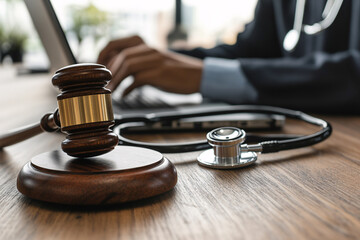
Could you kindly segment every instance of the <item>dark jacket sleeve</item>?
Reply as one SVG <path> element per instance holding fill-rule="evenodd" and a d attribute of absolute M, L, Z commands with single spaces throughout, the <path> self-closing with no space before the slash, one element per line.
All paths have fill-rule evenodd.
<path fill-rule="evenodd" d="M 253 103 L 278 106 L 307 111 L 333 113 L 360 113 L 360 54 L 358 50 L 347 50 L 334 53 L 314 52 L 302 57 L 292 58 L 283 56 L 279 40 L 277 36 L 273 5 L 271 1 L 262 0 L 257 4 L 255 18 L 238 37 L 236 44 L 232 45 L 223 45 L 210 49 L 197 48 L 187 53 L 198 58 L 212 57 L 238 59 L 240 67 L 239 71 L 244 73 L 244 80 L 255 89 L 257 96 L 255 101 L 247 101 L 238 102 L 235 96 L 233 104 Z"/>
<path fill-rule="evenodd" d="M 242 68 L 249 82 L 253 85 L 258 94 L 257 104 L 262 104 L 279 106 L 310 111 L 340 113 L 360 113 L 360 53 L 356 50 L 351 50 L 332 54 L 320 53 L 315 53 L 309 56 L 297 59 L 289 58 L 267 59 L 239 59 Z"/>
<path fill-rule="evenodd" d="M 237 42 L 233 45 L 229 45 L 223 44 L 209 49 L 201 48 L 197 48 L 190 50 L 174 50 L 177 52 L 191 56 L 203 59 L 206 57 L 212 57 L 232 59 L 240 58 L 269 58 L 280 57 L 281 51 L 277 37 L 273 5 L 271 1 L 267 0 L 259 0 L 255 12 L 254 20 L 245 26 L 245 31 L 237 35 Z"/>

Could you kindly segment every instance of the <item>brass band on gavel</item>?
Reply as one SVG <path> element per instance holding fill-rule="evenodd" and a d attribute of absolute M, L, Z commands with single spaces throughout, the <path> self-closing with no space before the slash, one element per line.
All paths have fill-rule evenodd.
<path fill-rule="evenodd" d="M 61 126 L 62 128 L 70 126 L 97 122 L 112 121 L 114 120 L 113 109 L 112 111 L 111 94 L 97 94 L 95 95 L 90 95 L 80 96 L 58 100 L 59 113 L 60 117 Z"/>

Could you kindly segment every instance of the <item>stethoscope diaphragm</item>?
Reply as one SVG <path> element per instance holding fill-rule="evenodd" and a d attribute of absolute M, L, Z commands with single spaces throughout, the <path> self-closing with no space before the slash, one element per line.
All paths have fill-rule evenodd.
<path fill-rule="evenodd" d="M 211 131 L 207 134 L 207 142 L 214 148 L 205 151 L 199 155 L 197 159 L 199 164 L 206 167 L 220 169 L 231 169 L 243 167 L 253 164 L 257 159 L 257 154 L 252 151 L 247 151 L 247 148 L 242 149 L 241 144 L 245 142 L 246 134 L 244 130 L 233 127 L 221 127 L 223 128 L 218 128 Z"/>

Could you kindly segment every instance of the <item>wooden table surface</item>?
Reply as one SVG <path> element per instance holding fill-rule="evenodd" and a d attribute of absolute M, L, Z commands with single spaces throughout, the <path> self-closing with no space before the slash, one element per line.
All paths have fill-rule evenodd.
<path fill-rule="evenodd" d="M 333 135 L 325 142 L 312 147 L 272 154 L 262 154 L 254 166 L 236 170 L 214 170 L 201 167 L 195 162 L 199 152 L 172 154 L 165 154 L 175 165 L 178 172 L 178 182 L 174 190 L 160 196 L 127 204 L 104 207 L 75 207 L 50 204 L 32 200 L 19 193 L 16 187 L 16 178 L 22 166 L 34 156 L 43 152 L 58 149 L 63 138 L 61 134 L 45 133 L 0 151 L 0 239 L 169 239 L 360 239 L 360 116 L 321 116 L 333 125 Z M 51 75 L 16 76 L 13 68 L 0 66 L 0 132 L 38 121 L 44 113 L 52 111 L 56 106 L 56 92 L 50 84 Z M 284 132 L 293 133 L 309 133 L 315 129 L 289 120 Z M 158 140 L 175 139 L 185 140 L 189 135 L 167 135 L 151 137 Z M 137 136 L 137 138 L 148 139 L 148 136 Z M 200 137 L 196 133 L 189 137 Z"/>

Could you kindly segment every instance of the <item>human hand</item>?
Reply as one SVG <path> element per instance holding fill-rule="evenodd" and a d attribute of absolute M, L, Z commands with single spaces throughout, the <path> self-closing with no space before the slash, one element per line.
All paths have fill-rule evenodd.
<path fill-rule="evenodd" d="M 144 41 L 138 36 L 130 36 L 130 37 L 118 39 L 110 41 L 100 53 L 98 57 L 98 58 L 97 62 L 104 65 L 108 65 L 111 60 L 112 59 L 123 50 L 127 48 L 133 47 L 142 44 L 144 44 Z"/>
<path fill-rule="evenodd" d="M 129 37 L 131 38 L 122 39 L 110 42 L 99 55 L 98 62 L 106 65 L 113 74 L 113 78 L 107 87 L 113 91 L 127 76 L 132 75 L 135 79 L 130 86 L 124 90 L 124 96 L 130 93 L 134 89 L 144 85 L 151 85 L 165 91 L 184 94 L 188 94 L 198 92 L 200 88 L 201 77 L 203 65 L 201 60 L 191 57 L 171 52 L 162 52 L 149 47 L 138 37 Z"/>

